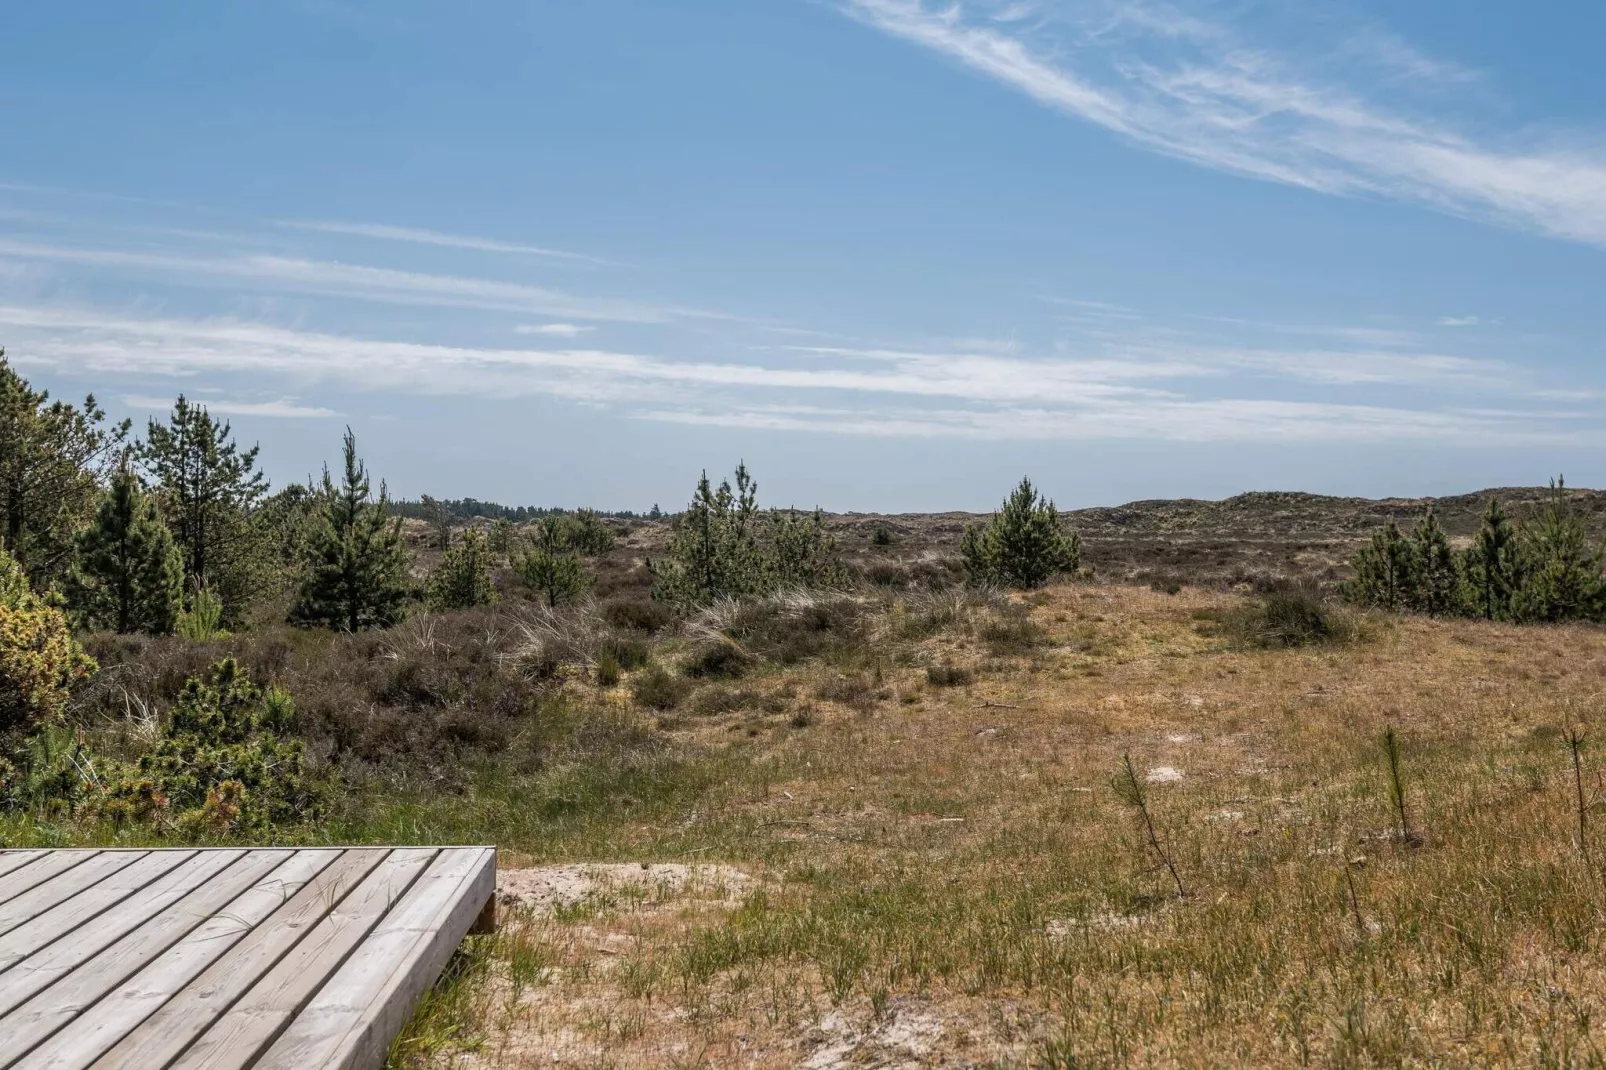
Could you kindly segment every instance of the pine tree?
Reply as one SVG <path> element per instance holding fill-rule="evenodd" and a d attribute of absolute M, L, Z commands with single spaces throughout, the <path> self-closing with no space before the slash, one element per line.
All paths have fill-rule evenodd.
<path fill-rule="evenodd" d="M 322 524 L 310 543 L 299 595 L 289 617 L 292 623 L 354 632 L 371 627 L 388 627 L 401 618 L 406 597 L 409 562 L 401 531 L 401 518 L 390 518 L 388 493 L 382 484 L 377 501 L 372 498 L 369 478 L 356 453 L 355 437 L 348 428 L 343 441 L 344 467 L 343 482 L 337 489 L 326 466 L 321 491 L 323 511 Z"/>
<path fill-rule="evenodd" d="M 1581 518 L 1571 508 L 1563 479 L 1552 480 L 1550 499 L 1541 516 L 1523 526 L 1519 540 L 1519 579 L 1513 600 L 1513 615 L 1517 620 L 1551 622 L 1578 619 L 1599 619 L 1606 610 L 1606 583 L 1602 574 L 1602 554 L 1600 548 L 1592 543 Z"/>
<path fill-rule="evenodd" d="M 487 541 L 487 546 L 492 553 L 504 557 L 513 551 L 515 529 L 513 523 L 504 516 L 493 521 Z"/>
<path fill-rule="evenodd" d="M 1358 553 L 1354 565 L 1357 576 L 1342 588 L 1346 600 L 1359 605 L 1370 606 L 1390 611 L 1401 611 L 1411 607 L 1418 584 L 1416 573 L 1416 559 L 1410 543 L 1401 533 L 1397 523 L 1391 519 L 1384 527 L 1375 532 L 1369 544 Z"/>
<path fill-rule="evenodd" d="M 812 513 L 776 509 L 767 514 L 764 532 L 766 583 L 772 589 L 834 587 L 843 581 L 842 571 L 835 556 L 836 544 L 825 528 L 823 511 L 816 509 Z"/>
<path fill-rule="evenodd" d="M 1080 536 L 1065 531 L 1053 501 L 1040 496 L 1027 477 L 1023 479 L 988 524 L 968 526 L 960 543 L 969 581 L 975 584 L 1028 589 L 1039 587 L 1058 574 L 1075 572 L 1080 564 Z"/>
<path fill-rule="evenodd" d="M 686 607 L 704 605 L 721 598 L 749 596 L 763 591 L 762 554 L 757 538 L 757 485 L 742 462 L 735 471 L 735 488 L 726 480 L 715 490 L 704 471 L 688 508 L 675 519 L 667 561 L 654 563 L 657 579 L 653 589 L 654 598 Z"/>
<path fill-rule="evenodd" d="M 427 601 L 432 610 L 464 609 L 488 604 L 495 599 L 491 579 L 491 553 L 486 540 L 480 531 L 470 528 L 454 546 L 448 550 L 430 575 L 427 586 Z"/>
<path fill-rule="evenodd" d="M 1411 608 L 1432 615 L 1445 615 L 1459 610 L 1461 578 L 1446 534 L 1431 506 L 1412 533 L 1411 546 L 1415 584 L 1411 593 Z"/>
<path fill-rule="evenodd" d="M 536 524 L 529 537 L 529 546 L 514 560 L 513 568 L 526 585 L 541 595 L 551 609 L 575 601 L 590 587 L 592 579 L 586 571 L 578 553 L 571 546 L 562 517 L 549 514 Z"/>
<path fill-rule="evenodd" d="M 235 622 L 242 620 L 268 569 L 269 546 L 251 513 L 267 492 L 267 479 L 256 467 L 259 446 L 242 451 L 233 440 L 230 423 L 215 421 L 203 405 L 193 404 L 180 395 L 167 422 L 149 421 L 146 441 L 140 448 L 141 461 L 156 487 L 163 512 L 183 555 L 186 582 L 191 589 L 208 588 L 224 602 L 226 616 Z"/>
<path fill-rule="evenodd" d="M 94 513 L 105 479 L 115 470 L 130 424 L 110 425 L 91 394 L 80 407 L 52 400 L 47 392 L 33 390 L 10 366 L 0 348 L 0 543 L 29 576 L 36 589 L 44 589 L 63 576 L 71 563 L 75 533 Z"/>
<path fill-rule="evenodd" d="M 97 510 L 93 522 L 77 539 L 77 562 L 66 583 L 66 599 L 80 627 L 93 630 L 110 629 L 120 633 L 143 632 L 162 635 L 172 632 L 183 602 L 183 572 L 181 555 L 150 498 L 143 493 L 136 476 L 125 469 L 118 472 Z"/>
<path fill-rule="evenodd" d="M 1482 526 L 1474 543 L 1464 556 L 1464 570 L 1476 610 L 1485 620 L 1504 620 L 1510 617 L 1512 596 L 1517 582 L 1517 545 L 1516 534 L 1498 499 L 1491 499 L 1484 514 Z"/>

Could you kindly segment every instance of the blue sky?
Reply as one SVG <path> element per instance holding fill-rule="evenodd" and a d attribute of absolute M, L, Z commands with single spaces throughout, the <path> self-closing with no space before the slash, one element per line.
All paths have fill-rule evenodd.
<path fill-rule="evenodd" d="M 141 420 L 181 390 L 230 416 L 279 483 L 318 470 L 348 423 L 394 492 L 632 508 L 683 502 L 698 471 L 749 461 L 768 501 L 851 509 L 989 508 L 1025 472 L 1067 506 L 1274 488 L 1375 495 L 1450 493 L 1565 474 L 1576 485 L 1605 483 L 1606 73 L 1594 52 L 1606 34 L 1606 5 L 1577 2 L 1247 0 L 614 0 L 202 2 L 13 4 L 0 8 L 0 343 L 24 374 L 66 396 L 93 389 L 109 410 Z"/>

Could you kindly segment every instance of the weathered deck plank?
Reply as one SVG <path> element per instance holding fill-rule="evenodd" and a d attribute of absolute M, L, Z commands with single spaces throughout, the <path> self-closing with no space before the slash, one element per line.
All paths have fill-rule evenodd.
<path fill-rule="evenodd" d="M 92 856 L 0 905 L 0 935 L 16 929 L 44 912 L 90 888 L 102 880 L 144 858 L 147 852 L 98 852 Z"/>
<path fill-rule="evenodd" d="M 0 1070 L 42 1070 L 222 1068 L 377 1070 L 413 1008 L 494 897 L 494 848 L 320 848 L 0 851 Z"/>
<path fill-rule="evenodd" d="M 217 1018 L 295 946 L 323 918 L 389 854 L 388 849 L 351 849 L 294 895 L 199 976 L 173 995 L 148 1019 L 93 1064 L 98 1070 L 141 1066 L 164 1067 L 215 1022 Z"/>
<path fill-rule="evenodd" d="M 78 1070 L 89 1066 L 146 1020 L 254 928 L 282 906 L 342 854 L 339 850 L 303 850 L 256 880 L 249 889 L 210 913 L 201 923 L 98 1002 L 93 1014 L 75 1023 L 72 1029 L 60 1031 L 17 1063 L 14 1070 Z M 143 1062 L 144 1058 L 161 1059 L 161 1053 L 130 1050 L 124 1065 L 161 1065 Z M 178 909 L 198 913 L 206 908 L 202 902 L 185 900 Z M 177 1043 L 179 1049 L 188 1041 L 187 1036 Z"/>
<path fill-rule="evenodd" d="M 76 866 L 100 853 L 91 849 L 71 849 L 40 854 L 30 863 L 0 878 L 0 907 L 49 879 Z"/>
<path fill-rule="evenodd" d="M 109 912 L 113 919 L 124 918 L 130 904 L 138 902 L 140 892 L 169 872 L 195 857 L 195 852 L 147 854 L 82 891 L 0 935 L 0 987 L 9 975 L 6 971 L 48 944 L 69 938 L 77 929 L 100 919 Z M 0 999 L 0 1014 L 10 1008 Z M 130 920 L 128 927 L 138 922 Z"/>
<path fill-rule="evenodd" d="M 17 851 L 0 852 L 0 877 L 43 857 L 42 853 Z"/>
<path fill-rule="evenodd" d="M 166 947 L 229 901 L 259 875 L 289 856 L 290 852 L 254 852 L 229 850 L 204 852 L 154 886 L 129 899 L 129 909 L 101 916 L 108 922 L 100 933 L 92 922 L 22 964 L 9 975 L 0 975 L 0 984 L 10 976 L 17 976 L 30 999 L 13 1009 L 7 1006 L 6 1031 L 0 1038 L 0 1068 L 7 1067 L 74 1019 Z"/>
<path fill-rule="evenodd" d="M 328 977 L 400 899 L 438 853 L 436 849 L 397 849 L 219 1020 L 172 1065 L 173 1070 L 242 1070 L 253 1065 L 260 1053 L 272 1043 Z"/>
<path fill-rule="evenodd" d="M 293 1021 L 256 1066 L 260 1070 L 298 1070 L 311 1066 L 353 1070 L 382 1064 L 391 1041 L 407 1021 L 418 999 L 433 984 L 496 887 L 494 850 L 443 852 L 412 888 Z"/>

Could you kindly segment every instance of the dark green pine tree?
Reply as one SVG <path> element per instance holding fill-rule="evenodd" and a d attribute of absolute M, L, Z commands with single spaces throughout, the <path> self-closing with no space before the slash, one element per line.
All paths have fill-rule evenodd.
<path fill-rule="evenodd" d="M 377 501 L 372 497 L 369 478 L 356 453 L 355 439 L 349 427 L 343 440 L 344 470 L 342 485 L 336 487 L 326 466 L 322 483 L 323 514 L 321 526 L 310 541 L 301 589 L 289 616 L 292 623 L 354 632 L 372 627 L 387 627 L 401 619 L 407 594 L 409 562 L 401 531 L 401 519 L 390 517 L 388 493 L 382 484 Z"/>
<path fill-rule="evenodd" d="M 1384 527 L 1375 532 L 1369 544 L 1358 553 L 1354 565 L 1357 576 L 1343 587 L 1345 599 L 1355 604 L 1395 611 L 1411 608 L 1417 586 L 1416 561 L 1411 544 L 1401 532 L 1396 522 L 1391 519 Z"/>
<path fill-rule="evenodd" d="M 995 585 L 1023 589 L 1039 587 L 1058 574 L 1074 572 L 1080 565 L 1080 537 L 1064 529 L 1053 501 L 1042 497 L 1025 477 L 987 524 L 968 526 L 961 540 L 961 550 L 970 582 L 981 585 Z"/>
<path fill-rule="evenodd" d="M 152 419 L 140 454 L 143 466 L 155 486 L 164 515 L 183 554 L 186 581 L 192 589 L 206 588 L 222 599 L 227 619 L 240 621 L 269 571 L 270 548 L 252 514 L 268 489 L 267 479 L 256 467 L 258 447 L 241 451 L 233 439 L 230 424 L 215 421 L 204 406 L 190 403 L 180 395 L 166 424 Z"/>
<path fill-rule="evenodd" d="M 655 576 L 653 598 L 685 607 L 705 605 L 721 598 L 737 598 L 763 592 L 764 584 L 764 555 L 757 538 L 759 522 L 756 503 L 757 485 L 742 462 L 735 471 L 735 488 L 726 480 L 715 490 L 703 471 L 692 500 L 675 521 L 666 559 L 651 563 Z"/>
<path fill-rule="evenodd" d="M 445 554 L 428 579 L 426 595 L 429 608 L 437 610 L 464 609 L 491 603 L 496 598 L 491 579 L 492 555 L 485 537 L 478 529 L 470 528 Z"/>
<path fill-rule="evenodd" d="M 116 473 L 89 526 L 77 539 L 77 561 L 65 584 L 66 598 L 79 626 L 91 630 L 110 629 L 120 633 L 143 632 L 162 635 L 172 632 L 183 601 L 183 569 L 181 555 L 150 498 L 142 492 L 138 479 L 125 469 Z"/>
<path fill-rule="evenodd" d="M 1463 559 L 1463 569 L 1475 611 L 1486 620 L 1504 620 L 1510 618 L 1512 597 L 1518 580 L 1517 541 L 1516 532 L 1497 499 L 1491 499 L 1484 514 L 1482 526 L 1473 545 L 1468 548 Z"/>
<path fill-rule="evenodd" d="M 1432 615 L 1444 615 L 1456 612 L 1461 604 L 1461 577 L 1447 536 L 1431 507 L 1412 533 L 1411 546 L 1415 577 L 1411 608 Z"/>
<path fill-rule="evenodd" d="M 1523 525 L 1518 548 L 1520 578 L 1513 596 L 1513 615 L 1517 620 L 1551 622 L 1578 619 L 1599 619 L 1606 611 L 1606 581 L 1603 577 L 1603 552 L 1590 538 L 1584 523 L 1571 506 L 1563 479 L 1552 480 L 1550 500 L 1539 518 Z"/>

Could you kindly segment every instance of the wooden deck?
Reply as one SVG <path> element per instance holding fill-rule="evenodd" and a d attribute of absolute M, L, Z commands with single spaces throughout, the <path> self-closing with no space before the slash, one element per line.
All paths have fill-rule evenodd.
<path fill-rule="evenodd" d="M 300 849 L 0 850 L 0 1068 L 128 1068 L 253 1068 L 257 1070 L 369 1070 L 382 1066 L 390 1044 L 467 932 L 492 920 L 495 867 L 494 848 L 372 848 Z"/>

